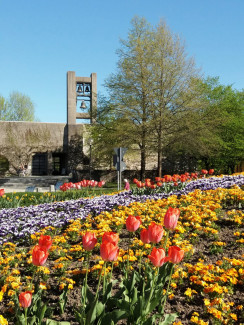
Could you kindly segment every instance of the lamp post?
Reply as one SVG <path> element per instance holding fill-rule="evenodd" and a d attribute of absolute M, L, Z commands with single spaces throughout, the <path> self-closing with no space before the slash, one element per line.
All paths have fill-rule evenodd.
<path fill-rule="evenodd" d="M 89 161 L 89 178 L 91 181 L 91 169 L 92 155 L 92 148 L 93 140 L 94 139 L 90 138 L 88 140 L 89 147 L 90 145 L 90 149 L 89 156 L 90 154 Z"/>

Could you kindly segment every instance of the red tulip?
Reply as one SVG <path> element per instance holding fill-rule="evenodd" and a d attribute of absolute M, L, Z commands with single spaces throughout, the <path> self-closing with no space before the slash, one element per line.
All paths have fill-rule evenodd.
<path fill-rule="evenodd" d="M 143 243 L 146 244 L 146 243 L 150 243 L 148 230 L 146 229 L 142 229 L 140 234 L 140 238 Z"/>
<path fill-rule="evenodd" d="M 36 245 L 33 250 L 32 255 L 32 263 L 37 266 L 41 266 L 44 265 L 48 257 L 48 251 L 42 247 L 38 245 Z"/>
<path fill-rule="evenodd" d="M 148 230 L 149 238 L 150 242 L 155 243 L 161 242 L 160 241 L 164 233 L 163 227 L 160 225 L 158 225 L 154 222 L 153 221 L 149 227 L 148 226 Z"/>
<path fill-rule="evenodd" d="M 39 241 L 39 246 L 47 250 L 49 250 L 52 244 L 52 241 L 51 236 L 45 235 L 41 235 Z"/>
<path fill-rule="evenodd" d="M 187 179 L 187 176 L 183 174 L 183 175 L 180 176 L 180 179 L 183 184 Z"/>
<path fill-rule="evenodd" d="M 86 232 L 85 235 L 82 236 L 82 240 L 83 248 L 87 251 L 91 251 L 93 249 L 97 242 L 97 239 L 94 233 L 88 232 Z"/>
<path fill-rule="evenodd" d="M 166 229 L 168 229 L 172 230 L 176 228 L 178 220 L 180 214 L 180 210 L 177 208 L 175 208 L 169 207 L 164 217 L 164 225 Z"/>
<path fill-rule="evenodd" d="M 169 261 L 175 264 L 180 263 L 184 256 L 184 250 L 181 250 L 179 247 L 175 246 L 170 246 L 168 252 Z"/>
<path fill-rule="evenodd" d="M 105 183 L 105 181 L 99 181 L 98 183 L 98 187 L 102 187 Z"/>
<path fill-rule="evenodd" d="M 148 257 L 153 264 L 154 266 L 159 267 L 161 266 L 168 261 L 168 257 L 165 256 L 165 250 L 162 248 L 158 248 L 154 247 L 151 253 L 151 255 L 148 255 Z"/>
<path fill-rule="evenodd" d="M 118 246 L 110 242 L 105 241 L 101 243 L 100 250 L 100 254 L 103 260 L 106 261 L 113 261 L 117 260 L 118 255 L 119 251 L 119 250 Z"/>
<path fill-rule="evenodd" d="M 205 175 L 206 174 L 208 174 L 208 171 L 204 169 L 203 170 L 202 168 L 201 173 Z"/>
<path fill-rule="evenodd" d="M 172 179 L 171 175 L 164 175 L 164 178 L 166 182 L 170 182 Z"/>
<path fill-rule="evenodd" d="M 113 243 L 115 245 L 117 245 L 119 240 L 119 236 L 118 233 L 114 232 L 105 232 L 102 237 L 102 242 L 106 242 L 105 241 Z"/>
<path fill-rule="evenodd" d="M 24 291 L 26 292 L 21 292 L 19 295 L 19 302 L 23 308 L 27 308 L 31 305 L 32 297 L 32 292 L 28 291 Z"/>
<path fill-rule="evenodd" d="M 141 224 L 141 220 L 139 216 L 135 216 L 129 215 L 127 219 L 126 220 L 126 227 L 128 231 L 133 232 L 137 230 L 140 226 Z"/>
<path fill-rule="evenodd" d="M 214 169 L 210 169 L 208 172 L 209 175 L 212 175 L 214 173 Z"/>
<path fill-rule="evenodd" d="M 5 191 L 4 189 L 0 189 L 0 197 L 4 195 Z"/>

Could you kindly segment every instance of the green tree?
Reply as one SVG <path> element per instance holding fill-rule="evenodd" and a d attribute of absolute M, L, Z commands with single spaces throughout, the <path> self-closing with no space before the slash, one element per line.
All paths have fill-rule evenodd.
<path fill-rule="evenodd" d="M 4 97 L 0 96 L 0 120 L 8 120 L 8 112 L 7 105 L 6 101 Z"/>
<path fill-rule="evenodd" d="M 190 109 L 193 101 L 197 94 L 193 80 L 198 79 L 198 72 L 195 67 L 193 59 L 188 59 L 185 52 L 184 47 L 179 38 L 171 33 L 164 22 L 160 22 L 158 26 L 154 27 L 147 23 L 144 18 L 135 17 L 132 21 L 132 27 L 126 40 L 121 40 L 121 47 L 118 51 L 119 58 L 116 73 L 112 74 L 106 81 L 105 85 L 109 91 L 110 111 L 110 117 L 117 122 L 112 125 L 117 129 L 114 133 L 119 139 L 131 146 L 136 145 L 140 151 L 141 159 L 141 178 L 144 178 L 147 157 L 152 151 L 158 154 L 158 174 L 161 175 L 162 156 L 163 148 L 170 138 L 177 130 L 177 122 L 181 114 Z"/>
<path fill-rule="evenodd" d="M 202 158 L 207 166 L 212 166 L 218 169 L 222 172 L 229 173 L 233 173 L 236 165 L 244 161 L 244 91 L 238 91 L 233 89 L 231 85 L 225 86 L 220 84 L 218 78 L 208 79 L 206 84 L 208 87 L 208 95 L 210 103 L 216 102 L 219 110 L 219 115 L 221 119 L 222 123 L 216 127 L 216 133 L 219 139 L 219 149 L 211 156 L 203 155 Z"/>
<path fill-rule="evenodd" d="M 198 86 L 201 90 L 201 109 L 190 112 L 191 116 L 182 120 L 182 130 L 173 137 L 166 150 L 166 162 L 180 166 L 189 165 L 197 167 L 197 160 L 199 168 L 213 168 L 223 173 L 233 173 L 235 166 L 244 160 L 244 95 L 243 91 L 236 91 L 230 86 L 221 85 L 218 78 L 209 77 L 208 79 L 198 81 Z"/>
<path fill-rule="evenodd" d="M 20 93 L 15 91 L 11 93 L 7 99 L 0 97 L 0 120 L 9 121 L 32 121 L 36 120 L 35 115 L 35 110 L 34 105 L 29 96 Z"/>

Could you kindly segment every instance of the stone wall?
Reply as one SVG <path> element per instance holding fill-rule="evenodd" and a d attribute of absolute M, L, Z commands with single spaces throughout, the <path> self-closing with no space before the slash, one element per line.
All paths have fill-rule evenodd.
<path fill-rule="evenodd" d="M 28 175 L 33 175 L 32 170 L 32 164 L 34 155 L 39 154 L 46 154 L 47 158 L 47 170 L 46 175 L 53 175 L 53 160 L 55 155 L 63 155 L 65 158 L 64 167 L 66 175 L 71 174 L 79 177 L 87 177 L 89 174 L 89 147 L 88 143 L 89 133 L 89 124 L 73 124 L 30 122 L 22 122 L 0 121 L 0 158 L 6 158 L 9 163 L 9 168 L 8 172 L 0 176 L 17 175 L 21 166 L 27 166 Z M 125 153 L 124 159 L 126 166 L 124 173 L 128 178 L 138 177 L 140 169 L 140 152 L 137 150 L 131 150 Z M 95 178 L 101 179 L 105 178 L 114 179 L 114 173 L 116 176 L 116 170 L 111 166 L 96 166 L 96 170 L 92 169 L 92 173 Z M 151 171 L 156 169 L 156 156 L 147 158 L 147 170 Z"/>
<path fill-rule="evenodd" d="M 7 158 L 9 162 L 9 172 L 15 174 L 20 166 L 25 165 L 31 166 L 32 158 L 33 154 L 38 153 L 61 152 L 66 154 L 68 145 L 67 140 L 67 128 L 66 124 L 54 123 L 26 122 L 14 122 L 0 121 L 0 155 Z"/>

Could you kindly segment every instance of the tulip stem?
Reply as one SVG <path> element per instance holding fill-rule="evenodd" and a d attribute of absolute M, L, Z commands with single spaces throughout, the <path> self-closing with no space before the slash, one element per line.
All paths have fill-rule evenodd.
<path fill-rule="evenodd" d="M 127 261 L 127 266 L 126 275 L 126 279 L 128 279 L 129 267 L 129 255 L 130 251 L 131 237 L 131 232 L 129 232 L 129 241 L 128 246 Z"/>
<path fill-rule="evenodd" d="M 103 268 L 102 267 L 100 274 L 99 273 L 99 278 L 98 282 L 97 289 L 95 297 L 95 302 L 97 300 L 99 289 L 101 281 L 102 273 Z"/>
<path fill-rule="evenodd" d="M 113 260 L 112 263 L 109 279 L 109 284 L 111 282 L 113 270 L 114 262 Z"/>
<path fill-rule="evenodd" d="M 150 294 L 148 300 L 146 304 L 145 311 L 147 311 L 148 306 L 152 297 L 154 290 L 156 275 L 156 270 L 153 275 L 153 282 L 151 287 Z"/>
<path fill-rule="evenodd" d="M 162 307 L 162 311 L 164 311 L 164 308 L 167 300 L 168 294 L 169 289 L 172 277 L 173 269 L 174 269 L 174 265 L 172 264 L 171 270 L 170 272 L 168 284 L 166 293 L 165 294 L 165 295 L 162 300 L 163 305 Z M 164 302 L 163 300 L 164 298 Z"/>
<path fill-rule="evenodd" d="M 25 325 L 27 325 L 27 308 L 23 309 L 25 310 Z"/>
<path fill-rule="evenodd" d="M 106 268 L 107 262 L 105 261 L 104 265 L 104 269 L 103 284 L 103 296 L 105 294 L 106 288 Z"/>
<path fill-rule="evenodd" d="M 88 272 L 90 260 L 90 252 L 88 252 L 87 257 L 87 264 L 85 278 L 85 282 L 84 287 L 85 285 L 85 291 L 83 301 L 84 306 L 86 305 L 86 301 L 87 289 L 87 282 Z"/>

